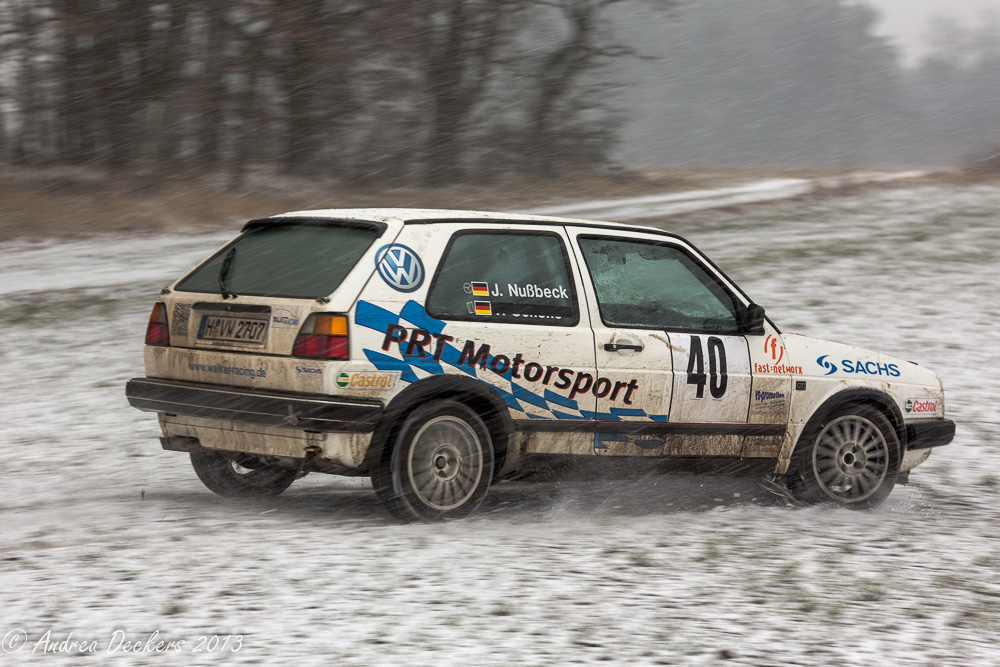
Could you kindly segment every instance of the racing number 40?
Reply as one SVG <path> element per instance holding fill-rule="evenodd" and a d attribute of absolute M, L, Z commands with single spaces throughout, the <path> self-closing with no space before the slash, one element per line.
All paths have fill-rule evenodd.
<path fill-rule="evenodd" d="M 703 350 L 701 336 L 691 336 L 691 340 L 687 373 L 687 383 L 696 385 L 696 398 L 703 398 L 706 384 L 708 384 L 710 393 L 713 398 L 720 399 L 725 395 L 728 383 L 726 353 L 723 341 L 716 337 L 709 337 L 707 342 L 709 367 L 708 373 L 705 372 L 705 354 Z"/>

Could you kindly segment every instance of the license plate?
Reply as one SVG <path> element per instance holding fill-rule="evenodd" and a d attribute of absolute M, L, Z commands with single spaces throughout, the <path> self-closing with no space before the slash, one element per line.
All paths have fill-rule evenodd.
<path fill-rule="evenodd" d="M 263 345 L 268 326 L 268 320 L 237 317 L 210 315 L 204 315 L 200 323 L 197 338 L 201 340 Z"/>

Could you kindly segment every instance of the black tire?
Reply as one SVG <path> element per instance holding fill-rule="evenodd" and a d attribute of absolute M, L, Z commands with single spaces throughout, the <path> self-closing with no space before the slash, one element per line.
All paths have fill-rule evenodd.
<path fill-rule="evenodd" d="M 190 455 L 192 465 L 197 475 L 207 488 L 222 497 L 256 497 L 277 496 L 287 489 L 296 479 L 297 471 L 268 464 L 259 457 L 249 454 L 230 454 L 209 450 L 193 452 Z"/>
<path fill-rule="evenodd" d="M 899 438 L 886 417 L 876 409 L 865 405 L 851 404 L 813 419 L 806 427 L 793 454 L 786 482 L 789 492 L 797 499 L 806 503 L 831 503 L 855 509 L 869 509 L 881 504 L 891 492 L 896 482 L 901 459 Z"/>
<path fill-rule="evenodd" d="M 437 521 L 463 517 L 472 513 L 482 502 L 489 488 L 493 474 L 494 452 L 489 431 L 477 414 L 465 405 L 455 402 L 435 402 L 420 406 L 407 417 L 373 471 L 372 482 L 379 500 L 390 513 L 403 520 Z"/>

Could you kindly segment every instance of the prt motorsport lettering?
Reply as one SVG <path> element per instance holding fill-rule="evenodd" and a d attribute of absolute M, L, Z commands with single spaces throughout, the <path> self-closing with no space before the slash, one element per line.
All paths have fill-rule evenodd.
<path fill-rule="evenodd" d="M 634 393 L 638 388 L 638 380 L 632 379 L 628 382 L 612 380 L 600 377 L 595 380 L 591 374 L 551 365 L 543 366 L 536 362 L 526 362 L 522 354 L 516 353 L 512 359 L 504 355 L 491 355 L 491 345 L 483 343 L 476 349 L 476 341 L 469 339 L 463 347 L 456 365 L 472 368 L 477 366 L 483 370 L 488 369 L 499 375 L 504 375 L 509 371 L 513 379 L 523 379 L 530 383 L 538 382 L 562 390 L 570 389 L 569 398 L 573 399 L 580 394 L 590 393 L 599 398 L 607 398 L 612 401 L 618 400 L 620 395 L 624 404 L 631 405 Z M 387 352 L 393 344 L 398 344 L 403 357 L 417 356 L 422 359 L 431 358 L 439 363 L 444 352 L 446 342 L 454 341 L 454 337 L 439 333 L 433 333 L 421 328 L 413 329 L 412 334 L 405 328 L 390 323 L 386 330 L 381 349 Z M 433 341 L 434 347 L 432 354 L 428 349 Z"/>

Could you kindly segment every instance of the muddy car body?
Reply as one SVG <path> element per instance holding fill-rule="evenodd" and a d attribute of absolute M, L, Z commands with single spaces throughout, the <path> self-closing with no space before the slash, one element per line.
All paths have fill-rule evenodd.
<path fill-rule="evenodd" d="M 164 448 L 189 452 L 197 474 L 220 495 L 278 494 L 305 470 L 370 477 L 381 502 L 396 516 L 430 520 L 464 515 L 474 510 L 495 480 L 517 475 L 544 459 L 695 461 L 721 471 L 753 466 L 784 477 L 792 497 L 866 508 L 878 504 L 935 447 L 950 443 L 955 425 L 944 417 L 944 393 L 938 376 L 919 365 L 858 348 L 781 332 L 736 284 L 686 240 L 657 229 L 592 221 L 483 212 L 393 209 L 301 211 L 249 222 L 241 234 L 163 292 L 151 315 L 145 346 L 146 377 L 130 380 L 126 392 L 133 407 L 158 413 Z"/>

